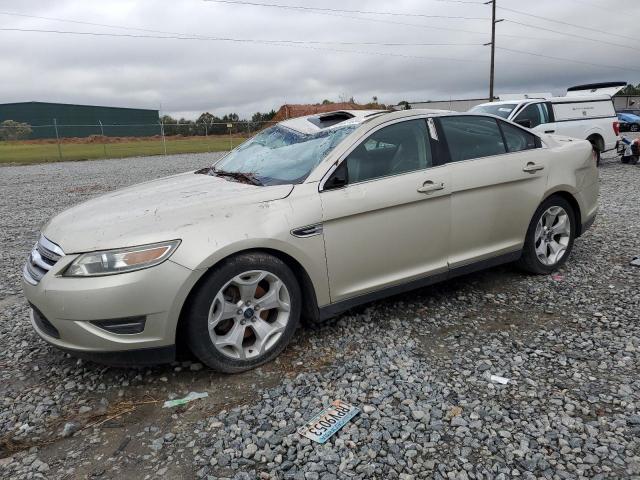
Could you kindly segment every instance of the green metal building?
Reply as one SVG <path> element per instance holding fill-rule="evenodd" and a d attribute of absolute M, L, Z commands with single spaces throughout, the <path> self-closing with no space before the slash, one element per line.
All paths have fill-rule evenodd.
<path fill-rule="evenodd" d="M 80 105 L 40 102 L 0 103 L 0 121 L 11 120 L 29 124 L 32 129 L 31 139 L 56 138 L 56 125 L 59 137 L 86 137 L 91 135 L 120 136 L 151 136 L 160 134 L 159 115 L 159 110 Z"/>

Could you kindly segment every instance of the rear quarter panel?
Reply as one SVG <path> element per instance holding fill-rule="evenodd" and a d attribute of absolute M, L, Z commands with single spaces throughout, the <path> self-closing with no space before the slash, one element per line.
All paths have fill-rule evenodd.
<path fill-rule="evenodd" d="M 599 188 L 598 169 L 594 158 L 591 144 L 587 141 L 558 137 L 549 136 L 544 139 L 549 147 L 550 160 L 549 165 L 548 187 L 545 198 L 557 192 L 568 192 L 577 200 L 580 209 L 582 223 L 596 214 Z"/>

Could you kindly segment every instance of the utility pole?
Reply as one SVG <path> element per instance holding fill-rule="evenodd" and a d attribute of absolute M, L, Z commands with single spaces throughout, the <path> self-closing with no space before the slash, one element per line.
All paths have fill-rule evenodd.
<path fill-rule="evenodd" d="M 492 103 L 494 100 L 494 88 L 495 66 L 495 27 L 497 23 L 503 21 L 503 19 L 496 20 L 496 6 L 497 0 L 491 0 L 485 3 L 485 5 L 491 4 L 492 6 L 491 42 L 484 45 L 491 45 L 490 75 L 489 98 Z"/>

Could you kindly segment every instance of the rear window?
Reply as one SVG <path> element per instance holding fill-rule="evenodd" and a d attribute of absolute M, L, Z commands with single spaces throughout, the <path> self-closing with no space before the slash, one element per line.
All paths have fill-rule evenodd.
<path fill-rule="evenodd" d="M 505 104 L 491 104 L 479 105 L 471 109 L 470 112 L 478 113 L 482 113 L 494 115 L 507 119 L 518 105 L 518 103 L 507 103 Z"/>

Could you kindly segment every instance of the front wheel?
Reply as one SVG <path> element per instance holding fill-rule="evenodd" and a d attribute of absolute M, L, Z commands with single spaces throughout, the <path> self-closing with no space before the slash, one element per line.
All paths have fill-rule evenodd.
<path fill-rule="evenodd" d="M 233 373 L 252 369 L 273 359 L 286 347 L 292 337 L 299 322 L 301 310 L 301 291 L 295 276 L 289 267 L 279 259 L 264 253 L 257 252 L 240 255 L 226 260 L 212 270 L 192 297 L 192 304 L 187 316 L 186 335 L 189 348 L 203 363 L 220 372 Z"/>
<path fill-rule="evenodd" d="M 575 213 L 568 201 L 559 196 L 552 196 L 545 200 L 537 209 L 528 228 L 522 254 L 519 265 L 528 272 L 536 274 L 547 274 L 555 270 L 565 263 L 572 249 L 575 237 L 576 227 Z"/>

